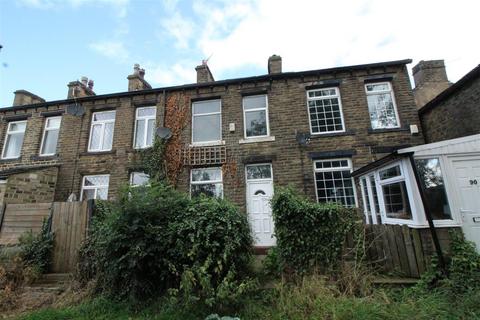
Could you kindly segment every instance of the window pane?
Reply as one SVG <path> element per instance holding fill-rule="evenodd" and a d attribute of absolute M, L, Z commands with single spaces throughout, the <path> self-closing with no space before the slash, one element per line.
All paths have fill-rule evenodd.
<path fill-rule="evenodd" d="M 265 110 L 261 110 L 257 111 L 251 111 L 245 113 L 246 136 L 249 137 L 259 136 L 263 136 L 267 135 L 266 113 Z"/>
<path fill-rule="evenodd" d="M 135 146 L 137 148 L 142 148 L 143 146 L 144 137 L 145 131 L 145 120 L 137 120 L 136 123 L 136 127 Z"/>
<path fill-rule="evenodd" d="M 362 178 L 361 181 L 362 192 L 363 192 L 365 200 L 364 207 L 367 218 L 368 217 L 370 225 L 372 222 L 372 213 L 370 204 L 370 200 L 367 185 L 367 180 L 364 178 Z"/>
<path fill-rule="evenodd" d="M 100 149 L 100 140 L 101 136 L 102 126 L 101 124 L 94 124 L 92 128 L 92 134 L 91 138 L 90 145 L 89 149 L 94 150 L 96 150 Z"/>
<path fill-rule="evenodd" d="M 149 107 L 147 108 L 141 108 L 137 109 L 137 115 L 138 117 L 155 116 L 156 114 L 156 108 L 154 107 Z"/>
<path fill-rule="evenodd" d="M 93 117 L 93 121 L 100 121 L 111 120 L 115 120 L 115 111 L 110 111 L 108 112 L 104 112 L 94 113 Z"/>
<path fill-rule="evenodd" d="M 219 141 L 221 140 L 221 130 L 220 126 L 221 120 L 221 114 L 213 114 L 215 115 L 199 116 L 195 116 L 193 126 L 193 142 Z"/>
<path fill-rule="evenodd" d="M 374 129 L 387 128 L 393 128 L 398 126 L 398 122 L 396 117 L 395 110 L 393 104 L 391 93 L 383 93 L 381 94 L 372 94 L 367 96 L 367 98 L 370 116 L 372 128 Z"/>
<path fill-rule="evenodd" d="M 375 183 L 375 179 L 373 175 L 372 174 L 369 178 L 371 188 L 373 197 L 374 208 L 377 215 L 377 222 L 380 222 L 381 220 L 380 208 L 379 204 L 378 195 Z"/>
<path fill-rule="evenodd" d="M 272 177 L 271 174 L 271 166 L 269 165 L 251 165 L 247 166 L 247 179 L 268 179 Z"/>
<path fill-rule="evenodd" d="M 194 197 L 198 196 L 202 194 L 203 194 L 209 197 L 216 197 L 221 198 L 223 193 L 223 186 L 220 182 L 216 184 L 197 184 L 191 185 L 191 196 Z"/>
<path fill-rule="evenodd" d="M 54 129 L 56 130 L 51 130 L 45 131 L 43 144 L 41 152 L 41 154 L 55 154 L 56 152 L 57 143 L 59 134 L 59 129 Z"/>
<path fill-rule="evenodd" d="M 26 128 L 26 122 L 17 122 L 15 123 L 10 123 L 8 128 L 9 132 L 24 132 Z"/>
<path fill-rule="evenodd" d="M 193 182 L 202 181 L 218 181 L 222 179 L 221 172 L 221 168 L 205 168 L 201 169 L 193 169 L 192 172 L 192 180 Z"/>
<path fill-rule="evenodd" d="M 19 157 L 20 155 L 24 137 L 24 133 L 14 133 L 16 134 L 11 134 L 7 135 L 6 140 L 5 150 L 4 153 L 3 157 L 6 158 L 10 158 Z"/>
<path fill-rule="evenodd" d="M 101 175 L 99 176 L 85 176 L 84 185 L 85 186 L 108 186 L 109 180 L 109 176 Z"/>
<path fill-rule="evenodd" d="M 382 187 L 384 198 L 386 216 L 389 218 L 401 219 L 405 219 L 409 220 L 412 219 L 412 215 L 408 198 L 405 182 L 401 181 L 395 183 L 384 185 Z"/>
<path fill-rule="evenodd" d="M 149 121 L 148 119 L 147 130 L 146 143 L 146 147 L 152 146 L 153 144 L 154 137 L 155 131 L 155 119 L 150 119 Z"/>
<path fill-rule="evenodd" d="M 193 114 L 196 115 L 203 114 L 207 113 L 220 112 L 221 108 L 220 104 L 220 100 L 213 100 L 209 101 L 205 101 L 195 102 L 193 104 Z"/>
<path fill-rule="evenodd" d="M 395 166 L 385 170 L 379 171 L 379 175 L 381 180 L 385 180 L 391 178 L 396 177 L 401 175 L 400 167 L 399 166 Z"/>
<path fill-rule="evenodd" d="M 98 187 L 97 192 L 96 198 L 99 199 L 103 200 L 107 200 L 108 196 L 108 188 L 99 188 Z"/>
<path fill-rule="evenodd" d="M 367 85 L 366 84 L 367 92 L 380 91 L 385 91 L 390 89 L 388 84 L 386 83 L 379 83 L 375 84 L 371 84 Z"/>
<path fill-rule="evenodd" d="M 61 121 L 61 117 L 51 117 L 53 118 L 48 118 L 46 119 L 47 123 L 46 126 L 48 129 L 59 128 L 60 126 Z"/>
<path fill-rule="evenodd" d="M 266 97 L 265 95 L 262 95 L 258 96 L 248 96 L 243 98 L 243 106 L 245 110 L 247 110 L 257 108 L 266 108 Z"/>
<path fill-rule="evenodd" d="M 343 131 L 342 116 L 340 109 L 340 103 L 338 97 L 330 98 L 324 98 L 322 97 L 317 99 L 309 101 L 309 110 L 311 123 L 311 127 L 312 133 L 320 133 L 336 131 Z M 332 89 L 334 94 L 336 90 Z"/>
<path fill-rule="evenodd" d="M 451 213 L 444 185 L 439 159 L 435 158 L 429 159 L 419 159 L 415 160 L 418 173 L 422 183 L 421 184 L 423 190 L 427 201 L 426 205 L 430 211 L 434 220 L 452 219 Z"/>
<path fill-rule="evenodd" d="M 87 200 L 94 199 L 95 197 L 95 189 L 85 189 L 84 191 L 83 189 L 82 200 Z"/>
<path fill-rule="evenodd" d="M 106 123 L 104 129 L 103 145 L 102 150 L 109 150 L 112 148 L 113 136 L 114 127 L 114 123 Z"/>
<path fill-rule="evenodd" d="M 337 202 L 346 206 L 352 207 L 355 206 L 355 199 L 354 192 L 350 170 L 339 170 L 341 171 L 317 172 L 315 174 L 318 202 Z"/>
<path fill-rule="evenodd" d="M 149 182 L 149 175 L 142 172 L 133 172 L 131 175 L 131 184 L 132 186 L 136 186 L 147 185 Z"/>

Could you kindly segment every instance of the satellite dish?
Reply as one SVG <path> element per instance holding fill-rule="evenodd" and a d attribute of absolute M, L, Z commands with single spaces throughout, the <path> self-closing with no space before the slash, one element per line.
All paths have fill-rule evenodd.
<path fill-rule="evenodd" d="M 85 114 L 85 109 L 82 105 L 76 104 L 70 104 L 72 105 L 67 105 L 66 109 L 66 113 L 75 116 L 81 116 Z"/>
<path fill-rule="evenodd" d="M 302 133 L 298 132 L 296 135 L 296 139 L 298 143 L 302 146 L 306 146 L 310 141 L 311 137 L 309 133 Z"/>
<path fill-rule="evenodd" d="M 156 130 L 156 134 L 160 139 L 167 140 L 172 136 L 172 130 L 166 127 L 158 127 Z"/>

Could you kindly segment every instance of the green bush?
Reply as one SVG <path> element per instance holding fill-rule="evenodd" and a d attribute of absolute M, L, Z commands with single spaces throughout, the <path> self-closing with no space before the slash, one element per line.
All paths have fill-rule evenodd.
<path fill-rule="evenodd" d="M 290 188 L 281 188 L 276 190 L 272 203 L 273 214 L 275 225 L 275 232 L 280 260 L 285 267 L 301 274 L 317 268 L 324 270 L 335 268 L 341 255 L 346 233 L 353 229 L 359 219 L 355 209 L 350 209 L 334 203 L 318 204 L 303 197 Z"/>
<path fill-rule="evenodd" d="M 47 220 L 44 220 L 40 234 L 34 234 L 30 231 L 22 235 L 19 240 L 20 246 L 20 252 L 19 254 L 25 266 L 37 270 L 41 273 L 47 272 L 52 260 L 52 252 L 54 241 L 54 235 L 50 230 L 50 226 Z"/>
<path fill-rule="evenodd" d="M 103 217 L 94 221 L 91 233 L 81 251 L 78 276 L 83 284 L 90 279 L 96 278 L 99 289 L 116 297 L 136 301 L 141 301 L 169 291 L 177 295 L 187 296 L 196 301 L 200 300 L 210 306 L 235 297 L 250 287 L 250 282 L 244 280 L 251 256 L 252 239 L 247 218 L 238 209 L 227 201 L 202 197 L 191 200 L 185 195 L 166 185 L 154 183 L 149 187 L 140 187 L 127 189 L 116 205 L 110 207 L 109 212 Z"/>

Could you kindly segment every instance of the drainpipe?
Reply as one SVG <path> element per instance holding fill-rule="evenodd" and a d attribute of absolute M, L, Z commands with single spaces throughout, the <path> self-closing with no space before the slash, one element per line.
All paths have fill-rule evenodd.
<path fill-rule="evenodd" d="M 435 247 L 439 262 L 440 267 L 444 274 L 447 274 L 446 266 L 444 258 L 436 230 L 434 225 L 432 216 L 431 211 L 428 204 L 426 200 L 426 196 L 421 184 L 419 175 L 416 168 L 413 152 L 407 154 L 408 155 L 412 169 L 414 173 L 415 179 L 420 195 L 429 227 Z"/>

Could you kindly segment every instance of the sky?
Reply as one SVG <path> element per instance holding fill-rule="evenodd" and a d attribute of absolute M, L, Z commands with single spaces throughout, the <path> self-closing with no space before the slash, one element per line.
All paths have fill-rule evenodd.
<path fill-rule="evenodd" d="M 409 70 L 421 60 L 444 59 L 450 81 L 455 82 L 480 63 L 480 42 L 478 17 L 480 0 L 435 1 L 419 0 L 355 0 L 317 1 L 297 0 L 293 1 L 273 0 L 203 0 L 193 1 L 171 0 L 160 1 L 148 0 L 0 0 L 0 84 L 0 107 L 12 106 L 14 90 L 22 89 L 27 90 L 49 101 L 65 99 L 67 95 L 67 83 L 85 76 L 95 81 L 94 91 L 98 94 L 126 91 L 128 83 L 126 77 L 133 72 L 133 63 L 139 63 L 146 71 L 145 79 L 154 87 L 192 83 L 196 80 L 195 69 L 205 58 L 216 80 L 267 74 L 267 58 L 273 54 L 282 56 L 283 71 L 298 71 L 412 58 Z"/>

